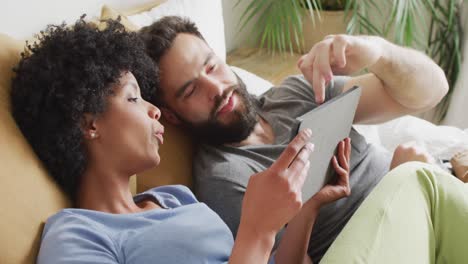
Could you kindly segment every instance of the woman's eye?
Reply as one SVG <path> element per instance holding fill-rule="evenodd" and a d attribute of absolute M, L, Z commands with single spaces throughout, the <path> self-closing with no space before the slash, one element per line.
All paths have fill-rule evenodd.
<path fill-rule="evenodd" d="M 136 97 L 131 97 L 133 98 L 128 98 L 128 101 L 131 102 L 137 102 L 138 98 Z"/>

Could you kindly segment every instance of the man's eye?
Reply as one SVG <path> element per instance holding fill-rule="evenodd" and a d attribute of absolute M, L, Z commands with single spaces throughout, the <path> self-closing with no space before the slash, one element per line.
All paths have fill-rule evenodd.
<path fill-rule="evenodd" d="M 208 72 L 210 72 L 214 70 L 216 66 L 214 63 L 213 65 L 212 65 L 208 68 Z"/>
<path fill-rule="evenodd" d="M 128 101 L 131 102 L 137 102 L 138 98 L 136 97 L 132 97 L 134 98 L 128 98 Z"/>
<path fill-rule="evenodd" d="M 192 86 L 194 87 L 188 91 L 185 95 L 184 98 L 187 98 L 191 96 L 191 94 L 192 96 L 196 88 L 196 86 Z"/>

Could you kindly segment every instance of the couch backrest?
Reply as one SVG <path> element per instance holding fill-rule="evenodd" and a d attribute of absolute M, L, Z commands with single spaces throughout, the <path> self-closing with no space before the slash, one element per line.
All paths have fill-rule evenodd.
<path fill-rule="evenodd" d="M 11 116 L 9 94 L 13 66 L 18 62 L 20 54 L 23 50 L 24 43 L 13 39 L 5 35 L 0 34 L 0 138 L 0 187 L 3 200 L 0 209 L 0 263 L 34 263 L 38 252 L 41 233 L 46 219 L 59 210 L 69 205 L 67 199 L 47 174 L 28 144 Z"/>

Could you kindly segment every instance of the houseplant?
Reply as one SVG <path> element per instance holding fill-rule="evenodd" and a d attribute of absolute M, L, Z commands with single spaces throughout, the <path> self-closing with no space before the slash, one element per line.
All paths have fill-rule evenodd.
<path fill-rule="evenodd" d="M 305 46 L 303 20 L 306 15 L 311 22 L 313 27 L 320 21 L 324 10 L 343 10 L 347 34 L 366 34 L 382 36 L 398 44 L 410 46 L 424 51 L 430 56 L 443 68 L 449 81 L 450 89 L 448 94 L 439 106 L 437 119 L 441 120 L 445 115 L 451 93 L 458 77 L 461 64 L 462 32 L 460 13 L 463 0 L 312 0 L 238 0 L 238 4 L 245 1 L 250 1 L 243 11 L 239 24 L 240 31 L 249 23 L 255 23 L 252 33 L 253 38 L 260 47 L 264 47 L 273 52 L 277 51 L 282 52 L 288 51 L 292 53 L 295 47 L 299 47 L 299 50 L 305 50 L 311 47 Z"/>

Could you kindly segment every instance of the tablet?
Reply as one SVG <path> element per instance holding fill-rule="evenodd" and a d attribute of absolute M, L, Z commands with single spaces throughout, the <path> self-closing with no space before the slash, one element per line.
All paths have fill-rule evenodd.
<path fill-rule="evenodd" d="M 312 136 L 310 140 L 315 146 L 313 151 L 309 156 L 310 164 L 309 175 L 305 181 L 302 192 L 303 201 L 307 200 L 320 190 L 321 188 L 335 177 L 335 171 L 331 162 L 332 157 L 335 155 L 338 143 L 349 136 L 354 117 L 361 93 L 361 87 L 355 86 L 345 92 L 320 105 L 297 119 L 301 121 L 299 131 L 309 127 L 312 131 Z"/>

